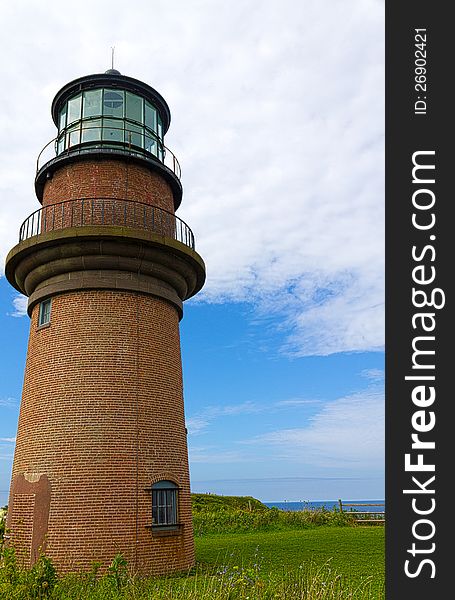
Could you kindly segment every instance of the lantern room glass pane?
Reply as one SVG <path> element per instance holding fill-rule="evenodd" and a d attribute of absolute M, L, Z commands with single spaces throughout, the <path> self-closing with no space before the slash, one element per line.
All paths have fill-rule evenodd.
<path fill-rule="evenodd" d="M 158 123 L 158 127 L 157 131 L 158 135 L 161 140 L 163 139 L 163 132 L 162 121 L 160 116 L 158 113 L 157 117 Z"/>
<path fill-rule="evenodd" d="M 145 126 L 151 129 L 155 132 L 157 131 L 157 127 L 156 110 L 147 100 L 145 103 Z"/>
<path fill-rule="evenodd" d="M 80 123 L 76 123 L 78 124 L 72 126 L 67 129 L 67 148 L 69 148 L 80 143 Z"/>
<path fill-rule="evenodd" d="M 102 100 L 102 89 L 96 90 L 90 90 L 84 92 L 83 105 L 83 110 L 82 117 L 86 118 L 94 116 L 101 116 L 102 112 L 102 108 L 101 104 Z"/>
<path fill-rule="evenodd" d="M 143 126 L 133 124 L 127 122 L 125 129 L 125 143 L 129 144 L 143 148 L 144 147 L 144 143 Z"/>
<path fill-rule="evenodd" d="M 156 156 L 157 156 L 157 146 L 156 139 L 153 137 L 148 133 L 146 133 L 145 136 L 145 150 Z"/>
<path fill-rule="evenodd" d="M 142 123 L 143 123 L 143 99 L 135 94 L 126 91 L 126 118 Z"/>
<path fill-rule="evenodd" d="M 60 154 L 65 148 L 65 134 L 63 133 L 58 139 L 57 150 L 57 154 Z"/>
<path fill-rule="evenodd" d="M 123 121 L 118 119 L 103 119 L 103 132 L 102 139 L 108 141 L 123 142 L 124 140 Z"/>
<path fill-rule="evenodd" d="M 65 105 L 61 111 L 59 117 L 59 132 L 63 130 L 66 124 L 66 116 L 67 106 L 65 103 Z"/>
<path fill-rule="evenodd" d="M 161 162 L 164 162 L 164 158 L 165 152 L 163 144 L 161 140 L 158 140 L 157 143 L 157 150 L 156 155 Z"/>
<path fill-rule="evenodd" d="M 78 94 L 78 95 L 68 101 L 68 116 L 67 123 L 70 124 L 77 120 L 81 119 L 81 114 L 82 94 Z"/>
<path fill-rule="evenodd" d="M 103 105 L 103 114 L 109 116 L 113 116 L 122 118 L 124 115 L 124 91 L 110 90 L 104 90 Z"/>
<path fill-rule="evenodd" d="M 82 143 L 101 140 L 101 119 L 90 119 L 90 120 L 82 122 Z"/>

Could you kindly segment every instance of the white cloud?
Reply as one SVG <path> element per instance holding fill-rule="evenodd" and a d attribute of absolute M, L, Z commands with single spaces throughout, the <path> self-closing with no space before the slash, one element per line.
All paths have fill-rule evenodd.
<path fill-rule="evenodd" d="M 345 1 L 335 0 L 328 3 L 292 0 L 232 3 L 210 0 L 163 2 L 135 1 L 135 10 L 124 12 L 120 31 L 117 14 L 105 0 L 95 3 L 82 0 L 70 17 L 50 0 L 35 5 L 15 3 L 13 8 L 4 7 L 1 54 L 15 58 L 2 63 L 4 107 L 0 121 L 0 196 L 0 252 L 3 256 L 16 242 L 19 225 L 38 205 L 33 193 L 34 162 L 41 147 L 56 134 L 48 114 L 52 97 L 65 82 L 82 75 L 108 68 L 110 47 L 116 45 L 116 68 L 151 84 L 167 98 L 174 118 L 166 141 L 182 164 L 185 195 L 180 214 L 196 233 L 197 247 L 207 263 L 208 277 L 201 301 L 252 301 L 263 314 L 271 307 L 285 324 L 289 335 L 283 350 L 297 356 L 380 349 L 383 344 L 383 9 L 383 1 L 352 0 L 347 13 Z M 151 37 L 140 23 L 159 22 Z"/>
<path fill-rule="evenodd" d="M 19 403 L 17 399 L 12 397 L 8 397 L 4 398 L 0 398 L 0 406 L 2 406 L 8 408 L 17 408 L 17 407 Z"/>
<path fill-rule="evenodd" d="M 16 437 L 0 437 L 0 460 L 11 461 L 13 458 L 13 448 L 12 444 L 15 444 L 16 440 Z M 2 405 L 2 402 L 0 402 L 0 405 Z"/>
<path fill-rule="evenodd" d="M 379 369 L 366 369 L 361 372 L 362 376 L 369 380 L 373 382 L 383 382 L 384 380 L 385 374 L 383 370 Z"/>
<path fill-rule="evenodd" d="M 22 317 L 27 315 L 27 310 L 28 298 L 21 294 L 17 294 L 13 300 L 14 312 L 9 315 L 15 317 Z"/>
<path fill-rule="evenodd" d="M 209 406 L 205 407 L 201 413 L 189 417 L 186 421 L 189 435 L 198 435 L 202 433 L 205 433 L 209 426 L 215 419 L 226 416 L 230 417 L 239 415 L 256 413 L 264 410 L 263 406 L 259 406 L 249 400 L 245 402 L 237 405 L 227 405 Z"/>
<path fill-rule="evenodd" d="M 371 282 L 362 278 L 362 274 L 342 273 L 322 276 L 317 272 L 305 274 L 289 288 L 281 290 L 269 297 L 262 297 L 258 302 L 257 318 L 268 318 L 273 314 L 289 332 L 280 351 L 295 356 L 324 355 L 340 352 L 365 351 L 377 351 L 383 349 L 384 323 L 384 308 L 382 296 L 382 280 Z"/>
<path fill-rule="evenodd" d="M 278 456 L 289 461 L 317 467 L 345 469 L 364 469 L 381 470 L 384 462 L 384 403 L 382 390 L 373 387 L 325 404 L 321 411 L 309 419 L 308 425 L 304 427 L 282 429 L 258 436 L 243 443 L 263 446 L 267 446 L 267 457 Z"/>
<path fill-rule="evenodd" d="M 294 398 L 296 399 L 292 399 L 282 400 L 275 403 L 275 406 L 279 408 L 295 407 L 319 404 L 322 402 L 320 400 L 316 400 L 306 399 Z"/>
<path fill-rule="evenodd" d="M 321 403 L 321 400 L 316 400 L 296 398 L 282 400 L 270 403 L 263 402 L 260 404 L 250 401 L 246 401 L 236 405 L 217 405 L 207 406 L 199 413 L 191 416 L 186 419 L 186 424 L 189 435 L 196 436 L 208 432 L 213 422 L 218 419 L 225 417 L 233 417 L 261 413 L 268 413 L 299 407 Z"/>
<path fill-rule="evenodd" d="M 190 417 L 186 420 L 186 424 L 188 431 L 188 435 L 197 435 L 205 431 L 210 423 L 210 419 L 208 419 L 200 415 Z"/>
<path fill-rule="evenodd" d="M 241 462 L 245 460 L 243 454 L 236 450 L 220 450 L 212 446 L 205 447 L 189 447 L 189 457 L 190 463 L 217 464 L 227 464 Z"/>

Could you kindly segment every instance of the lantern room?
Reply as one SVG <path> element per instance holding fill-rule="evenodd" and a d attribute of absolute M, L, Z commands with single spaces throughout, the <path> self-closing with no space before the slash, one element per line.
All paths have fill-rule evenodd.
<path fill-rule="evenodd" d="M 79 78 L 68 83 L 57 93 L 52 104 L 52 118 L 58 130 L 56 137 L 39 157 L 36 184 L 37 195 L 40 200 L 45 178 L 52 177 L 53 165 L 62 161 L 83 159 L 88 154 L 129 156 L 134 160 L 147 163 L 153 169 L 158 169 L 171 185 L 173 189 L 176 209 L 180 203 L 182 192 L 180 181 L 180 167 L 175 155 L 164 145 L 164 136 L 170 125 L 170 110 L 164 98 L 152 87 L 136 79 L 125 76 L 115 69 L 110 69 L 104 73 L 91 75 Z M 49 151 L 53 152 L 52 160 L 48 160 Z"/>

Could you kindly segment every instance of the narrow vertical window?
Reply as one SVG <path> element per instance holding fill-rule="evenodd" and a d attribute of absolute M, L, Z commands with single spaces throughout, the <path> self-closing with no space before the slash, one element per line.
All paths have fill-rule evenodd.
<path fill-rule="evenodd" d="M 152 130 L 156 133 L 157 129 L 156 109 L 147 101 L 145 103 L 145 123 L 146 127 Z"/>
<path fill-rule="evenodd" d="M 39 306 L 39 314 L 38 325 L 41 326 L 50 323 L 51 309 L 51 299 L 47 299 L 47 300 L 42 301 Z"/>
<path fill-rule="evenodd" d="M 131 120 L 141 123 L 145 122 L 144 121 L 143 114 L 143 100 L 141 97 L 126 91 L 126 117 Z"/>
<path fill-rule="evenodd" d="M 87 118 L 95 116 L 101 116 L 102 112 L 102 92 L 101 88 L 96 90 L 89 90 L 84 92 L 82 118 Z"/>
<path fill-rule="evenodd" d="M 177 508 L 178 490 L 177 485 L 171 481 L 163 480 L 152 485 L 152 526 L 170 526 L 178 524 L 178 512 Z"/>
<path fill-rule="evenodd" d="M 66 122 L 66 116 L 67 106 L 66 103 L 60 113 L 59 118 L 59 132 L 60 132 L 65 128 Z"/>
<path fill-rule="evenodd" d="M 82 94 L 78 94 L 78 95 L 70 99 L 68 103 L 68 114 L 67 123 L 68 125 L 80 119 L 81 117 Z"/>

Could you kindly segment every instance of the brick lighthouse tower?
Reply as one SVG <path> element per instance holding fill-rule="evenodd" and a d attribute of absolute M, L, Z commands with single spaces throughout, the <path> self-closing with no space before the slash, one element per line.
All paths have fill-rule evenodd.
<path fill-rule="evenodd" d="M 117 553 L 122 553 L 135 573 L 156 574 L 189 568 L 194 560 L 187 447 L 184 414 L 179 327 L 183 301 L 197 293 L 205 283 L 205 263 L 195 251 L 193 233 L 175 213 L 182 199 L 179 163 L 163 142 L 170 123 L 170 111 L 163 97 L 149 85 L 111 69 L 104 73 L 79 78 L 63 86 L 54 99 L 51 112 L 59 134 L 39 157 L 34 189 L 42 206 L 23 222 L 17 244 L 7 256 L 6 277 L 15 288 L 29 297 L 28 308 L 31 324 L 8 510 L 9 541 L 25 565 L 33 564 L 42 548 L 61 572 L 90 568 L 95 560 L 106 566 Z"/>

